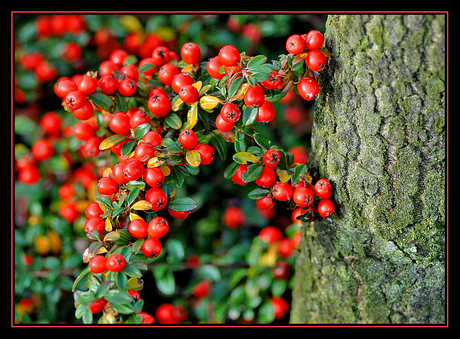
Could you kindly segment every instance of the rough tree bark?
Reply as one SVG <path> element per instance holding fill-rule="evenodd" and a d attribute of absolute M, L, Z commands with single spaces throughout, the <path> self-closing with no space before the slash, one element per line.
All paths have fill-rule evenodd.
<path fill-rule="evenodd" d="M 445 323 L 446 292 L 445 287 L 446 154 L 445 99 L 445 15 L 334 15 L 328 17 L 325 35 L 325 45 L 332 53 L 332 57 L 320 80 L 321 92 L 316 100 L 312 136 L 311 164 L 320 176 L 331 180 L 335 190 L 333 197 L 337 207 L 336 215 L 328 220 L 303 224 L 300 252 L 297 262 L 290 323 L 393 323 Z"/>

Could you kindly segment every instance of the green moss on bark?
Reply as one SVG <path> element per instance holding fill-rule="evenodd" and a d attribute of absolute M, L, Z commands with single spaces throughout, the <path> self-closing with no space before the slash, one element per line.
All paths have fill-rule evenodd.
<path fill-rule="evenodd" d="M 327 17 L 325 46 L 332 52 L 332 57 L 320 79 L 321 92 L 316 101 L 312 138 L 311 166 L 317 168 L 320 175 L 333 181 L 337 213 L 331 219 L 304 225 L 297 266 L 291 317 L 292 323 L 445 323 L 445 82 L 445 17 L 425 15 L 339 15 Z"/>

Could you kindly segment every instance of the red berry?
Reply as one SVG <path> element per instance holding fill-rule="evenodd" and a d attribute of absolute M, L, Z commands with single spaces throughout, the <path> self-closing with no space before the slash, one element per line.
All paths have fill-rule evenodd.
<path fill-rule="evenodd" d="M 137 89 L 137 85 L 136 83 L 133 79 L 129 78 L 124 78 L 118 85 L 118 92 L 123 96 L 129 96 L 133 95 L 136 91 Z"/>
<path fill-rule="evenodd" d="M 122 271 L 125 267 L 126 266 L 126 262 L 122 255 L 116 253 L 109 256 L 106 261 L 106 266 L 108 271 L 114 272 L 118 272 Z"/>
<path fill-rule="evenodd" d="M 307 34 L 302 35 L 306 43 L 306 48 L 309 50 L 314 50 L 318 49 L 323 45 L 324 41 L 324 35 L 320 32 L 316 30 L 312 30 Z"/>
<path fill-rule="evenodd" d="M 259 186 L 263 187 L 268 188 L 272 187 L 276 182 L 276 178 L 277 178 L 275 170 L 271 167 L 264 166 L 262 172 L 259 177 L 255 180 L 255 183 Z"/>
<path fill-rule="evenodd" d="M 161 188 L 163 185 L 165 179 L 165 175 L 162 170 L 156 167 L 152 167 L 154 168 L 146 168 L 143 175 L 144 179 L 144 180 L 150 187 L 157 188 Z"/>
<path fill-rule="evenodd" d="M 181 49 L 181 58 L 185 63 L 190 64 L 195 64 L 199 62 L 201 58 L 201 51 L 198 45 L 192 42 L 188 42 L 183 45 Z"/>
<path fill-rule="evenodd" d="M 91 272 L 97 274 L 105 272 L 107 270 L 106 265 L 106 257 L 102 255 L 96 255 L 89 260 L 89 267 Z"/>
<path fill-rule="evenodd" d="M 84 230 L 87 235 L 91 232 L 93 231 L 97 231 L 98 232 L 100 237 L 104 234 L 105 230 L 105 224 L 104 219 L 103 219 L 99 217 L 95 217 L 95 218 L 88 219 L 85 223 L 84 228 Z"/>
<path fill-rule="evenodd" d="M 270 102 L 267 100 L 265 100 L 263 105 L 259 108 L 258 114 L 255 121 L 263 123 L 267 123 L 271 121 L 275 118 L 275 112 L 274 105 Z"/>
<path fill-rule="evenodd" d="M 214 153 L 214 149 L 210 145 L 204 144 L 199 144 L 193 149 L 199 152 L 201 156 L 201 160 L 200 165 L 208 165 L 213 161 Z"/>
<path fill-rule="evenodd" d="M 281 155 L 279 151 L 275 149 L 270 149 L 265 152 L 263 156 L 263 162 L 265 166 L 270 167 L 275 167 L 279 164 L 281 159 Z"/>
<path fill-rule="evenodd" d="M 72 112 L 75 118 L 79 119 L 80 120 L 86 120 L 90 119 L 93 116 L 94 110 L 93 106 L 91 102 L 92 101 L 86 100 L 85 104 L 80 108 L 78 109 L 74 109 Z"/>
<path fill-rule="evenodd" d="M 54 112 L 48 112 L 43 115 L 43 116 L 40 121 L 40 125 L 43 130 L 44 130 L 46 134 L 51 135 L 58 135 L 61 131 L 62 119 L 60 115 Z"/>
<path fill-rule="evenodd" d="M 275 184 L 272 188 L 272 194 L 275 199 L 281 201 L 287 201 L 291 199 L 293 194 L 292 187 L 288 184 L 280 182 Z"/>
<path fill-rule="evenodd" d="M 273 306 L 274 315 L 275 319 L 281 319 L 285 317 L 289 310 L 289 305 L 287 301 L 284 298 L 280 297 L 274 297 L 274 296 L 270 298 L 271 305 Z"/>
<path fill-rule="evenodd" d="M 244 164 L 239 164 L 239 165 L 235 173 L 234 174 L 231 179 L 237 184 L 243 186 L 249 184 L 246 182 L 244 182 L 242 178 L 243 172 L 247 172 L 248 170 L 248 166 Z"/>
<path fill-rule="evenodd" d="M 184 129 L 179 135 L 178 139 L 184 149 L 190 150 L 194 149 L 198 144 L 198 137 L 195 132 L 191 129 Z"/>
<path fill-rule="evenodd" d="M 158 46 L 153 50 L 152 55 L 153 63 L 156 65 L 160 66 L 164 64 L 169 61 L 169 49 L 164 46 Z"/>
<path fill-rule="evenodd" d="M 149 98 L 148 103 L 148 108 L 149 110 L 154 116 L 159 117 L 164 117 L 170 112 L 171 106 L 168 96 L 162 93 L 158 93 Z"/>
<path fill-rule="evenodd" d="M 152 210 L 156 210 L 155 211 L 163 209 L 166 206 L 167 202 L 167 197 L 163 190 L 162 190 L 158 188 L 151 188 L 146 192 L 145 196 L 145 200 L 146 200 L 152 204 Z"/>
<path fill-rule="evenodd" d="M 153 157 L 155 153 L 155 149 L 154 146 L 150 145 L 151 144 L 141 142 L 136 146 L 135 151 L 134 157 L 138 160 L 145 164 L 146 163 Z"/>
<path fill-rule="evenodd" d="M 107 177 L 103 177 L 98 181 L 97 188 L 97 189 L 100 194 L 109 195 L 115 194 L 118 190 L 118 184 L 113 178 Z"/>
<path fill-rule="evenodd" d="M 265 226 L 259 233 L 259 237 L 264 241 L 270 243 L 274 243 L 279 242 L 282 238 L 282 233 L 280 229 L 274 226 Z"/>
<path fill-rule="evenodd" d="M 221 117 L 227 122 L 230 123 L 235 123 L 240 119 L 241 113 L 240 107 L 233 103 L 226 103 L 222 108 L 220 112 Z"/>
<path fill-rule="evenodd" d="M 265 210 L 273 208 L 275 206 L 276 200 L 272 197 L 269 195 L 266 196 L 258 199 L 256 201 L 257 206 L 262 210 Z"/>
<path fill-rule="evenodd" d="M 85 215 L 87 219 L 98 217 L 104 213 L 103 211 L 97 202 L 92 202 L 88 204 L 85 210 Z"/>
<path fill-rule="evenodd" d="M 170 86 L 175 75 L 179 74 L 180 70 L 175 66 L 171 64 L 164 64 L 160 69 L 158 73 L 158 79 L 165 85 L 166 85 Z"/>
<path fill-rule="evenodd" d="M 98 86 L 103 94 L 109 95 L 113 93 L 117 90 L 118 86 L 118 81 L 111 75 L 104 75 L 99 79 Z"/>
<path fill-rule="evenodd" d="M 33 155 L 37 160 L 41 161 L 49 159 L 54 153 L 55 152 L 54 147 L 50 141 L 46 139 L 42 139 L 37 141 L 36 141 L 33 145 L 31 149 Z"/>
<path fill-rule="evenodd" d="M 140 179 L 142 176 L 144 172 L 144 166 L 141 161 L 138 160 L 134 158 L 130 158 L 125 164 L 123 167 L 123 176 L 127 181 L 131 181 Z"/>
<path fill-rule="evenodd" d="M 104 310 L 104 306 L 105 306 L 107 302 L 103 297 L 97 300 L 96 300 L 89 306 L 91 313 L 96 314 L 94 313 L 98 313 Z"/>
<path fill-rule="evenodd" d="M 134 219 L 129 223 L 128 230 L 131 235 L 135 238 L 139 239 L 147 237 L 147 235 L 148 223 L 141 219 Z"/>
<path fill-rule="evenodd" d="M 211 284 L 209 281 L 205 280 L 197 284 L 192 290 L 192 294 L 197 298 L 203 298 L 209 295 L 211 286 Z"/>
<path fill-rule="evenodd" d="M 155 147 L 161 145 L 162 139 L 161 135 L 156 131 L 150 131 L 146 133 L 142 139 L 147 143 Z"/>
<path fill-rule="evenodd" d="M 182 220 L 186 218 L 191 212 L 191 211 L 184 212 L 174 211 L 168 208 L 168 213 L 169 211 L 170 215 L 176 219 Z"/>
<path fill-rule="evenodd" d="M 75 125 L 74 132 L 74 137 L 79 140 L 83 140 L 84 141 L 89 139 L 94 136 L 94 135 L 96 131 L 91 124 L 85 121 L 81 121 L 83 122 L 79 122 Z"/>
<path fill-rule="evenodd" d="M 293 195 L 293 197 L 292 195 L 294 201 L 298 206 L 303 207 L 307 207 L 311 205 L 313 203 L 314 199 L 314 194 L 312 190 L 310 188 L 306 187 L 299 187 L 294 190 Z"/>
<path fill-rule="evenodd" d="M 237 48 L 231 45 L 224 45 L 220 50 L 218 54 L 218 57 L 221 63 L 226 66 L 235 66 L 240 60 L 240 54 Z"/>
<path fill-rule="evenodd" d="M 285 237 L 287 238 L 282 238 L 279 243 L 278 250 L 279 255 L 284 258 L 288 258 L 293 252 L 294 247 L 293 246 L 291 240 L 292 239 Z"/>
<path fill-rule="evenodd" d="M 151 315 L 145 312 L 140 312 L 137 314 L 141 315 L 142 319 L 142 324 L 154 324 L 155 322 L 155 318 Z"/>
<path fill-rule="evenodd" d="M 129 64 L 129 65 L 124 66 L 120 69 L 121 73 L 122 73 L 135 82 L 137 82 L 139 78 L 139 72 L 138 68 L 134 65 L 133 64 Z"/>
<path fill-rule="evenodd" d="M 302 53 L 305 49 L 305 42 L 303 38 L 299 35 L 298 34 L 294 34 L 289 37 L 286 42 L 286 50 L 290 53 L 294 55 L 296 55 Z"/>
<path fill-rule="evenodd" d="M 199 93 L 197 89 L 191 85 L 185 85 L 180 89 L 179 94 L 180 99 L 184 102 L 188 104 L 191 104 L 199 100 Z"/>
<path fill-rule="evenodd" d="M 327 218 L 331 216 L 335 213 L 335 206 L 333 202 L 331 200 L 327 199 L 323 199 L 319 202 L 318 207 L 318 212 L 322 218 Z"/>
<path fill-rule="evenodd" d="M 130 127 L 134 130 L 140 125 L 145 123 L 149 123 L 151 122 L 151 118 L 149 114 L 145 111 L 143 110 L 137 110 L 131 115 L 130 120 Z"/>
<path fill-rule="evenodd" d="M 308 101 L 312 100 L 320 91 L 320 88 L 318 84 L 315 79 L 309 77 L 305 77 L 301 79 L 297 85 L 297 89 L 302 98 Z"/>
<path fill-rule="evenodd" d="M 98 86 L 98 81 L 97 79 L 92 77 L 85 74 L 77 81 L 78 90 L 82 91 L 85 95 L 89 95 L 93 94 L 96 90 Z"/>
<path fill-rule="evenodd" d="M 169 224 L 167 220 L 165 218 L 161 217 L 155 217 L 149 222 L 147 231 L 149 236 L 152 238 L 156 238 L 157 239 L 163 237 L 169 230 Z"/>
<path fill-rule="evenodd" d="M 228 227 L 232 229 L 237 229 L 242 225 L 243 225 L 246 220 L 245 214 L 241 211 L 241 209 L 235 206 L 230 206 L 228 207 L 227 207 L 223 214 L 222 219 L 224 224 Z"/>
<path fill-rule="evenodd" d="M 69 79 L 64 79 L 66 80 L 63 80 L 56 82 L 57 92 L 56 94 L 61 98 L 65 98 L 67 95 L 69 93 L 73 91 L 77 91 L 79 86 Z"/>
<path fill-rule="evenodd" d="M 223 78 L 226 75 L 223 73 L 219 73 L 219 70 L 222 65 L 222 64 L 219 59 L 219 57 L 215 57 L 211 59 L 207 62 L 206 69 L 207 71 L 211 77 L 219 80 Z"/>
<path fill-rule="evenodd" d="M 142 245 L 142 251 L 145 256 L 150 258 L 157 257 L 160 255 L 161 251 L 161 244 L 159 240 L 155 238 L 146 238 Z"/>
<path fill-rule="evenodd" d="M 326 179 L 322 178 L 323 179 L 318 180 L 315 185 L 314 187 L 316 195 L 321 198 L 326 198 L 326 199 L 330 198 L 330 197 L 332 193 L 332 185 L 330 181 Z"/>
<path fill-rule="evenodd" d="M 292 271 L 290 265 L 285 261 L 284 260 L 280 260 L 272 270 L 272 274 L 275 279 L 281 280 L 285 280 L 289 279 L 292 273 Z"/>
<path fill-rule="evenodd" d="M 119 184 L 124 184 L 128 182 L 129 181 L 126 177 L 125 179 L 124 171 L 125 163 L 123 162 L 121 163 L 119 163 L 113 166 L 112 171 L 112 175 L 115 181 Z"/>
<path fill-rule="evenodd" d="M 269 74 L 269 79 L 260 83 L 267 89 L 276 89 L 281 84 L 283 77 L 278 74 L 278 71 L 274 70 Z"/>
<path fill-rule="evenodd" d="M 126 113 L 122 112 L 118 112 L 114 114 L 113 114 L 111 119 L 109 123 L 109 127 L 113 132 L 117 134 L 128 135 L 130 132 L 130 118 Z"/>
<path fill-rule="evenodd" d="M 155 317 L 157 320 L 159 324 L 177 324 L 179 323 L 177 319 L 174 316 L 175 307 L 171 304 L 167 303 L 164 303 L 157 307 L 156 311 L 155 312 Z"/>
<path fill-rule="evenodd" d="M 150 57 L 146 57 L 148 58 L 143 58 L 139 63 L 139 68 L 140 68 L 145 65 L 151 65 L 154 67 L 150 69 L 142 72 L 145 76 L 150 76 L 154 74 L 158 71 L 158 67 L 154 64 L 154 59 Z"/>
<path fill-rule="evenodd" d="M 317 50 L 311 50 L 313 51 L 309 51 L 307 57 L 305 58 L 305 62 L 307 66 L 311 71 L 318 72 L 322 71 L 326 66 L 327 62 L 327 60 L 325 56 L 321 51 Z"/>
<path fill-rule="evenodd" d="M 77 91 L 72 91 L 68 93 L 65 97 L 65 103 L 68 108 L 72 110 L 78 109 L 82 107 L 86 102 L 87 101 L 86 96 L 82 91 L 76 90 Z"/>
<path fill-rule="evenodd" d="M 121 66 L 122 65 L 124 60 L 129 54 L 128 52 L 122 49 L 119 49 L 115 50 L 110 54 L 109 59 L 110 61 L 119 66 Z"/>
<path fill-rule="evenodd" d="M 264 104 L 265 100 L 265 94 L 262 88 L 258 86 L 250 86 L 247 90 L 244 96 L 244 103 L 248 106 L 253 108 L 257 108 L 262 106 Z"/>
<path fill-rule="evenodd" d="M 215 122 L 216 126 L 220 131 L 225 133 L 230 132 L 233 128 L 235 124 L 235 123 L 225 121 L 222 117 L 223 116 L 219 113 L 217 117 Z"/>

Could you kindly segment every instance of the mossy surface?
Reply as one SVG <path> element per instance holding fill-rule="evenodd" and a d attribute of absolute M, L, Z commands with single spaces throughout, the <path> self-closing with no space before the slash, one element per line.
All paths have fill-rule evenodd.
<path fill-rule="evenodd" d="M 302 227 L 302 238 L 297 266 L 291 316 L 291 323 L 412 323 L 445 324 L 445 223 L 446 217 L 445 156 L 445 17 L 428 15 L 329 15 L 326 26 L 325 45 L 333 54 L 320 79 L 321 92 L 316 100 L 310 164 L 333 183 L 337 214 L 330 219 L 306 224 Z"/>

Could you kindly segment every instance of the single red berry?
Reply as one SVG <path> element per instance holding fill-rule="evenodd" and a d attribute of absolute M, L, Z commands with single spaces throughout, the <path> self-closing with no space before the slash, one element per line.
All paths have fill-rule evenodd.
<path fill-rule="evenodd" d="M 141 219 L 134 219 L 129 223 L 128 230 L 131 235 L 135 238 L 139 239 L 146 238 L 147 236 L 147 232 L 148 226 L 147 222 Z"/>
<path fill-rule="evenodd" d="M 320 88 L 318 84 L 315 79 L 309 77 L 305 77 L 301 79 L 297 85 L 297 89 L 299 93 L 302 98 L 308 101 L 312 100 L 320 91 Z"/>
<path fill-rule="evenodd" d="M 41 139 L 41 140 L 36 141 L 33 145 L 31 149 L 33 155 L 37 160 L 42 161 L 49 159 L 55 152 L 54 146 L 52 144 L 49 140 L 45 139 Z"/>
<path fill-rule="evenodd" d="M 123 66 L 120 70 L 125 76 L 131 79 L 135 82 L 137 82 L 139 78 L 139 72 L 138 68 L 134 65 L 132 64 L 128 64 L 130 65 Z"/>
<path fill-rule="evenodd" d="M 228 227 L 232 229 L 237 229 L 241 227 L 239 226 L 242 226 L 246 220 L 245 214 L 241 211 L 241 209 L 236 206 L 230 206 L 228 207 L 227 207 L 222 216 L 223 223 Z"/>
<path fill-rule="evenodd" d="M 159 46 L 155 48 L 152 53 L 152 57 L 154 64 L 160 66 L 168 62 L 169 60 L 169 50 L 167 47 L 163 46 Z"/>
<path fill-rule="evenodd" d="M 87 100 L 86 95 L 82 91 L 76 90 L 77 91 L 72 91 L 68 93 L 65 97 L 65 103 L 68 108 L 72 110 L 78 109 L 82 107 L 86 102 Z"/>
<path fill-rule="evenodd" d="M 106 60 L 102 62 L 99 67 L 99 75 L 101 76 L 110 75 L 114 72 L 112 71 L 116 71 L 120 69 L 119 65 L 118 65 L 113 62 L 109 60 Z"/>
<path fill-rule="evenodd" d="M 184 129 L 179 135 L 178 139 L 184 149 L 190 150 L 194 149 L 198 144 L 198 137 L 195 132 L 191 129 Z"/>
<path fill-rule="evenodd" d="M 149 114 L 145 111 L 143 110 L 137 110 L 131 115 L 130 120 L 130 127 L 134 130 L 140 125 L 145 123 L 149 123 L 151 122 L 151 118 Z"/>
<path fill-rule="evenodd" d="M 239 52 L 237 48 L 231 45 L 224 45 L 220 50 L 218 54 L 218 57 L 221 63 L 226 66 L 234 66 L 240 61 L 241 57 Z"/>
<path fill-rule="evenodd" d="M 155 152 L 155 147 L 147 143 L 140 142 L 137 146 L 136 145 L 134 157 L 138 160 L 145 164 L 146 163 L 154 156 Z"/>
<path fill-rule="evenodd" d="M 221 117 L 227 122 L 230 123 L 235 123 L 240 119 L 241 113 L 240 107 L 233 103 L 226 103 L 222 108 L 220 112 Z"/>
<path fill-rule="evenodd" d="M 166 206 L 167 202 L 167 197 L 163 190 L 162 190 L 158 188 L 151 188 L 146 192 L 145 196 L 145 200 L 146 200 L 152 204 L 152 210 L 157 211 L 162 209 Z"/>
<path fill-rule="evenodd" d="M 294 248 L 298 248 L 301 240 L 301 233 L 299 230 L 295 232 L 292 238 L 292 243 Z"/>
<path fill-rule="evenodd" d="M 191 211 L 184 212 L 174 211 L 168 208 L 168 211 L 173 218 L 181 220 L 185 219 L 191 212 Z"/>
<path fill-rule="evenodd" d="M 226 133 L 231 131 L 233 128 L 235 124 L 235 123 L 225 121 L 220 113 L 219 113 L 217 117 L 216 116 L 215 124 L 217 128 L 218 129 L 222 132 Z"/>
<path fill-rule="evenodd" d="M 307 50 L 314 50 L 318 49 L 323 45 L 324 41 L 324 35 L 320 32 L 316 30 L 312 30 L 308 33 L 301 36 L 305 39 L 306 45 Z"/>
<path fill-rule="evenodd" d="M 260 83 L 267 89 L 276 89 L 281 84 L 283 77 L 279 75 L 278 71 L 274 70 L 269 74 L 269 79 Z"/>
<path fill-rule="evenodd" d="M 97 202 L 92 202 L 88 204 L 85 210 L 85 215 L 87 219 L 98 217 L 104 213 L 103 211 Z"/>
<path fill-rule="evenodd" d="M 72 112 L 75 118 L 79 119 L 80 120 L 86 120 L 90 119 L 93 115 L 94 113 L 94 109 L 92 104 L 90 100 L 86 100 L 85 104 L 80 108 L 78 109 L 74 109 Z"/>
<path fill-rule="evenodd" d="M 131 289 L 130 290 L 129 288 L 128 293 L 135 301 L 137 301 L 141 299 L 140 294 L 138 291 Z"/>
<path fill-rule="evenodd" d="M 78 90 L 82 91 L 85 95 L 89 95 L 93 94 L 96 90 L 98 86 L 98 81 L 97 79 L 92 77 L 85 74 L 77 81 Z"/>
<path fill-rule="evenodd" d="M 109 59 L 110 61 L 119 66 L 121 66 L 122 65 L 124 60 L 129 54 L 128 52 L 122 49 L 119 49 L 115 50 L 110 54 Z"/>
<path fill-rule="evenodd" d="M 170 112 L 171 106 L 168 96 L 162 93 L 158 93 L 149 98 L 147 105 L 149 110 L 154 116 L 159 117 L 159 118 L 164 117 Z"/>
<path fill-rule="evenodd" d="M 181 49 L 181 58 L 185 63 L 190 64 L 195 64 L 199 62 L 201 58 L 201 51 L 198 45 L 192 42 L 188 42 L 183 45 Z"/>
<path fill-rule="evenodd" d="M 142 251 L 145 256 L 151 258 L 158 257 L 160 254 L 162 249 L 161 244 L 159 240 L 155 238 L 146 238 L 142 245 Z"/>
<path fill-rule="evenodd" d="M 262 106 L 264 104 L 265 100 L 265 94 L 262 88 L 258 86 L 250 86 L 247 90 L 244 96 L 244 103 L 248 106 L 253 108 L 257 108 Z"/>
<path fill-rule="evenodd" d="M 126 177 L 125 179 L 124 171 L 124 167 L 126 163 L 122 162 L 123 163 L 119 163 L 113 166 L 112 171 L 112 175 L 115 181 L 119 184 L 125 184 L 129 181 Z"/>
<path fill-rule="evenodd" d="M 106 265 L 106 257 L 102 255 L 96 255 L 89 260 L 89 267 L 91 272 L 97 274 L 105 272 L 107 270 Z"/>
<path fill-rule="evenodd" d="M 326 198 L 326 199 L 330 198 L 330 197 L 332 193 L 332 185 L 330 181 L 326 179 L 322 178 L 323 179 L 318 180 L 315 185 L 314 187 L 316 195 L 321 198 Z"/>
<path fill-rule="evenodd" d="M 111 119 L 109 122 L 109 127 L 113 132 L 117 134 L 128 135 L 130 132 L 130 118 L 126 113 L 122 112 L 116 112 L 116 113 L 112 115 Z"/>
<path fill-rule="evenodd" d="M 177 324 L 179 323 L 175 317 L 174 318 L 174 313 L 175 309 L 174 305 L 168 303 L 164 303 L 157 307 L 156 311 L 155 312 L 155 317 L 157 320 L 159 324 Z"/>
<path fill-rule="evenodd" d="M 236 171 L 232 177 L 231 179 L 237 184 L 243 186 L 249 184 L 246 182 L 244 182 L 242 178 L 243 172 L 247 172 L 248 170 L 248 166 L 244 164 L 239 164 L 239 165 Z"/>
<path fill-rule="evenodd" d="M 62 121 L 62 117 L 58 114 L 54 112 L 48 112 L 43 115 L 43 116 L 40 121 L 40 125 L 43 130 L 44 130 L 46 134 L 51 135 L 59 135 L 61 131 Z"/>
<path fill-rule="evenodd" d="M 84 230 L 87 235 L 91 232 L 96 230 L 101 238 L 105 231 L 105 220 L 99 217 L 95 217 L 87 220 L 84 225 Z"/>
<path fill-rule="evenodd" d="M 155 65 L 154 60 L 154 59 L 150 57 L 145 57 L 147 58 L 143 58 L 139 63 L 139 70 L 142 66 L 147 65 L 151 65 L 153 68 L 150 69 L 142 72 L 143 75 L 148 76 L 154 75 L 157 71 L 158 73 L 158 67 Z"/>
<path fill-rule="evenodd" d="M 310 188 L 306 187 L 299 187 L 294 190 L 293 195 L 293 199 L 296 204 L 301 207 L 307 207 L 311 205 L 313 203 L 314 199 L 314 193 Z"/>
<path fill-rule="evenodd" d="M 259 186 L 266 188 L 269 188 L 273 186 L 276 182 L 276 178 L 277 178 L 275 170 L 271 167 L 264 166 L 262 172 L 259 177 L 255 180 L 255 183 Z"/>
<path fill-rule="evenodd" d="M 96 136 L 94 136 L 87 140 L 83 146 L 83 152 L 89 157 L 93 157 L 97 156 L 100 152 L 99 146 L 101 142 L 101 139 Z"/>
<path fill-rule="evenodd" d="M 151 315 L 145 312 L 140 312 L 137 314 L 141 315 L 142 319 L 141 324 L 154 324 L 155 322 L 155 318 Z"/>
<path fill-rule="evenodd" d="M 169 230 L 169 225 L 168 221 L 164 218 L 162 217 L 154 217 L 148 224 L 148 228 L 147 230 L 148 234 L 151 238 L 155 238 L 157 239 L 163 237 Z"/>
<path fill-rule="evenodd" d="M 272 188 L 272 194 L 275 199 L 281 201 L 287 201 L 291 199 L 293 194 L 292 187 L 288 184 L 280 182 L 275 184 Z"/>
<path fill-rule="evenodd" d="M 285 317 L 289 310 L 289 305 L 287 301 L 284 298 L 280 297 L 274 297 L 274 296 L 270 298 L 271 305 L 273 306 L 274 315 L 275 319 L 282 319 Z"/>
<path fill-rule="evenodd" d="M 136 83 L 133 79 L 129 78 L 124 78 L 118 85 L 118 92 L 123 96 L 129 96 L 133 95 L 136 91 L 137 89 L 137 85 Z"/>
<path fill-rule="evenodd" d="M 131 158 L 124 164 L 123 169 L 123 176 L 127 181 L 131 181 L 140 179 L 142 176 L 144 172 L 144 166 L 141 161 L 138 160 L 134 158 Z"/>
<path fill-rule="evenodd" d="M 192 289 L 192 293 L 194 297 L 199 298 L 203 298 L 209 295 L 211 286 L 211 284 L 209 281 L 205 280 L 199 283 Z"/>
<path fill-rule="evenodd" d="M 184 102 L 188 104 L 191 104 L 198 101 L 199 97 L 199 93 L 197 89 L 191 85 L 185 85 L 180 89 L 179 94 L 180 99 Z"/>
<path fill-rule="evenodd" d="M 89 306 L 91 313 L 95 314 L 100 312 L 104 310 L 104 306 L 105 306 L 107 302 L 103 297 L 97 300 L 96 300 Z"/>
<path fill-rule="evenodd" d="M 273 208 L 275 206 L 276 200 L 272 197 L 269 195 L 266 196 L 258 199 L 256 201 L 257 206 L 262 210 L 265 210 Z"/>
<path fill-rule="evenodd" d="M 109 75 L 105 75 L 100 78 L 98 84 L 98 86 L 103 94 L 109 95 L 115 92 L 118 88 L 118 82 L 111 74 Z"/>
<path fill-rule="evenodd" d="M 305 58 L 305 62 L 307 66 L 311 71 L 318 72 L 322 71 L 326 66 L 327 62 L 327 60 L 325 56 L 321 51 L 317 50 L 311 50 L 313 51 L 309 51 L 307 57 Z"/>
<path fill-rule="evenodd" d="M 274 226 L 265 226 L 259 233 L 259 237 L 264 241 L 270 243 L 274 243 L 279 242 L 282 238 L 282 233 L 280 229 Z"/>
<path fill-rule="evenodd" d="M 37 166 L 33 165 L 26 165 L 26 166 L 20 169 L 18 175 L 18 180 L 23 183 L 30 185 L 32 185 L 38 182 L 40 178 L 40 172 Z"/>
<path fill-rule="evenodd" d="M 158 79 L 165 85 L 166 85 L 170 86 L 174 77 L 175 76 L 180 73 L 180 70 L 175 66 L 171 64 L 168 63 L 163 65 L 160 69 L 158 73 Z"/>
<path fill-rule="evenodd" d="M 289 37 L 286 41 L 286 50 L 290 53 L 294 55 L 296 55 L 302 53 L 305 49 L 305 42 L 300 35 L 296 34 L 294 34 Z"/>
<path fill-rule="evenodd" d="M 275 167 L 279 164 L 281 159 L 281 155 L 279 151 L 275 149 L 270 149 L 265 152 L 263 156 L 263 162 L 265 166 L 270 167 Z"/>
<path fill-rule="evenodd" d="M 162 138 L 160 134 L 156 131 L 150 131 L 146 133 L 142 139 L 147 143 L 155 147 L 161 145 L 162 141 Z"/>
<path fill-rule="evenodd" d="M 292 273 L 292 271 L 291 267 L 286 261 L 282 260 L 280 260 L 272 270 L 272 274 L 275 279 L 281 280 L 285 280 L 289 279 Z"/>
<path fill-rule="evenodd" d="M 144 179 L 144 180 L 150 187 L 157 188 L 162 188 L 165 179 L 165 175 L 162 170 L 156 167 L 152 167 L 154 168 L 146 168 L 143 175 Z"/>
<path fill-rule="evenodd" d="M 80 122 L 76 123 L 74 130 L 74 136 L 76 139 L 84 141 L 89 139 L 94 136 L 94 135 L 96 131 L 94 127 L 89 123 L 85 121 Z"/>
<path fill-rule="evenodd" d="M 224 73 L 220 73 L 219 71 L 222 64 L 219 59 L 219 57 L 215 57 L 211 59 L 207 62 L 206 69 L 207 71 L 211 77 L 219 80 L 223 78 L 225 75 Z"/>
<path fill-rule="evenodd" d="M 287 258 L 292 255 L 294 248 L 292 244 L 292 242 L 290 238 L 284 237 L 286 238 L 282 238 L 279 243 L 278 250 L 279 255 L 284 258 Z"/>
<path fill-rule="evenodd" d="M 275 109 L 273 104 L 267 100 L 265 100 L 263 106 L 259 107 L 258 114 L 256 118 L 256 122 L 260 122 L 265 124 L 271 121 L 275 118 Z"/>
<path fill-rule="evenodd" d="M 126 262 L 122 255 L 116 253 L 109 256 L 106 261 L 106 267 L 108 271 L 114 272 L 118 272 L 122 271 L 125 267 L 126 266 Z"/>
<path fill-rule="evenodd" d="M 67 94 L 73 91 L 77 91 L 79 86 L 69 79 L 65 79 L 60 81 L 56 82 L 57 92 L 56 94 L 61 98 L 66 98 Z"/>
<path fill-rule="evenodd" d="M 214 155 L 214 149 L 210 145 L 204 144 L 199 144 L 193 149 L 199 152 L 201 156 L 201 160 L 200 165 L 208 165 L 213 161 Z"/>
<path fill-rule="evenodd" d="M 98 181 L 97 185 L 97 189 L 100 194 L 110 195 L 115 194 L 118 190 L 118 184 L 113 178 L 109 177 L 103 177 Z"/>
<path fill-rule="evenodd" d="M 327 218 L 331 216 L 335 213 L 335 206 L 333 202 L 329 199 L 323 199 L 319 202 L 318 207 L 318 212 L 322 218 Z"/>

